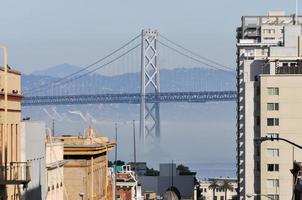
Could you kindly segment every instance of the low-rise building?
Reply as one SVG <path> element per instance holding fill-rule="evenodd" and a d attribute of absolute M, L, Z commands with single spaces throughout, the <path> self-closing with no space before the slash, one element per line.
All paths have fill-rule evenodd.
<path fill-rule="evenodd" d="M 46 200 L 63 200 L 64 196 L 68 195 L 67 191 L 65 187 L 64 178 L 64 164 L 65 162 L 63 157 L 63 153 L 64 145 L 62 141 L 51 139 L 53 138 L 49 137 L 46 143 L 46 186 L 47 190 L 46 195 Z"/>
<path fill-rule="evenodd" d="M 172 196 L 179 199 L 194 199 L 195 178 L 196 172 L 191 172 L 183 173 L 178 170 L 175 163 L 166 163 L 164 164 L 160 164 L 160 168 L 159 173 L 155 170 L 150 170 L 153 172 L 148 171 L 143 175 L 139 177 L 139 183 L 141 184 L 143 193 L 148 192 L 148 193 L 153 192 L 157 194 L 158 198 L 163 198 L 166 196 Z M 140 166 L 143 171 L 144 167 Z"/>
<path fill-rule="evenodd" d="M 20 158 L 22 162 L 31 162 L 31 168 L 29 172 L 31 176 L 31 180 L 27 186 L 26 190 L 22 191 L 22 196 L 26 199 L 44 200 L 46 193 L 46 185 L 45 183 L 46 179 L 45 174 L 46 176 L 45 159 L 46 155 L 45 150 L 45 143 L 46 139 L 45 124 L 44 122 L 22 121 L 20 125 L 20 134 L 21 132 L 20 143 L 21 151 Z"/>
<path fill-rule="evenodd" d="M 91 200 L 112 199 L 112 194 L 107 190 L 110 190 L 108 172 L 108 152 L 115 145 L 109 141 L 107 137 L 96 136 L 95 129 L 89 128 L 84 136 L 78 136 L 66 135 L 54 138 L 60 140 L 64 143 L 64 159 L 66 162 L 64 166 L 64 180 L 67 194 L 69 199 L 80 199 L 80 195 L 83 200 Z M 64 199 L 67 199 L 65 196 Z"/>
<path fill-rule="evenodd" d="M 210 179 L 199 181 L 199 190 L 201 194 L 201 198 L 204 200 L 213 200 L 215 199 L 218 200 L 229 200 L 236 199 L 237 193 L 237 179 L 227 178 L 210 178 Z M 226 190 L 220 187 L 221 186 L 222 186 L 224 181 L 226 181 L 234 188 L 231 190 Z M 211 188 L 211 185 L 214 183 L 218 184 L 216 188 Z M 225 199 L 225 195 L 227 195 L 227 198 Z M 214 196 L 214 192 L 215 192 L 215 196 Z M 213 199 L 213 195 L 214 197 L 214 199 Z"/>
<path fill-rule="evenodd" d="M 129 165 L 123 165 L 120 171 L 116 171 L 116 198 L 119 200 L 143 200 L 142 191 L 141 192 L 141 187 L 138 183 L 138 181 L 134 171 L 131 170 L 131 166 Z"/>

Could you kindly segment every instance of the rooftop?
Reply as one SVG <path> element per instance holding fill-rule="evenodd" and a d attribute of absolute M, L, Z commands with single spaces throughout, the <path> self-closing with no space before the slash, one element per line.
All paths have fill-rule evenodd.
<path fill-rule="evenodd" d="M 96 136 L 96 130 L 92 128 L 88 128 L 84 136 L 64 135 L 56 137 L 54 137 L 54 140 L 59 140 L 63 142 L 64 144 L 64 155 L 95 155 L 99 154 L 104 153 L 113 148 L 115 144 L 111 142 L 110 142 L 108 138 L 103 136 Z"/>

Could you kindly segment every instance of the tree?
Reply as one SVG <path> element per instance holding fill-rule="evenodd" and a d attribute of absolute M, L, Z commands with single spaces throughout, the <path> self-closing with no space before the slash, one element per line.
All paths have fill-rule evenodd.
<path fill-rule="evenodd" d="M 189 167 L 186 166 L 182 164 L 181 164 L 179 165 L 178 165 L 176 169 L 180 171 L 182 173 L 190 173 L 191 172 L 189 168 Z"/>
<path fill-rule="evenodd" d="M 217 181 L 218 180 L 212 180 L 211 183 L 208 188 L 213 190 L 213 200 L 215 200 L 215 193 L 216 189 L 220 187 Z"/>
<path fill-rule="evenodd" d="M 176 169 L 179 171 L 179 175 L 196 175 L 196 172 L 193 172 L 189 169 L 190 168 L 182 164 L 181 164 L 179 165 L 178 165 Z"/>
<path fill-rule="evenodd" d="M 227 200 L 227 192 L 228 190 L 233 191 L 234 188 L 233 187 L 229 180 L 226 179 L 224 180 L 223 181 L 219 188 L 223 190 L 225 194 L 225 198 L 223 199 Z"/>

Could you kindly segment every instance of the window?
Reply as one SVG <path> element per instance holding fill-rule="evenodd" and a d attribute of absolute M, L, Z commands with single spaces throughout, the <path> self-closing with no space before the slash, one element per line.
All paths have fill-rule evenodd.
<path fill-rule="evenodd" d="M 279 149 L 273 148 L 268 148 L 266 151 L 267 156 L 272 157 L 279 157 Z"/>
<path fill-rule="evenodd" d="M 267 126 L 279 126 L 279 118 L 267 118 Z"/>
<path fill-rule="evenodd" d="M 208 189 L 204 188 L 204 192 L 207 192 L 207 190 Z"/>
<path fill-rule="evenodd" d="M 271 172 L 275 171 L 279 171 L 279 164 L 267 164 L 267 171 Z"/>
<path fill-rule="evenodd" d="M 289 65 L 289 63 L 282 63 L 283 68 L 284 67 L 288 67 Z"/>
<path fill-rule="evenodd" d="M 224 196 L 220 196 L 220 200 L 224 200 Z"/>
<path fill-rule="evenodd" d="M 200 189 L 201 193 L 203 192 L 203 188 Z"/>
<path fill-rule="evenodd" d="M 267 188 L 275 188 L 279 187 L 279 179 L 267 179 Z"/>
<path fill-rule="evenodd" d="M 269 87 L 268 90 L 268 95 L 279 95 L 279 88 L 273 87 Z"/>
<path fill-rule="evenodd" d="M 279 109 L 279 103 L 267 103 L 267 110 L 270 111 L 278 111 Z"/>
<path fill-rule="evenodd" d="M 273 200 L 279 200 L 279 195 L 274 194 L 270 194 L 268 195 L 267 196 L 267 197 Z"/>

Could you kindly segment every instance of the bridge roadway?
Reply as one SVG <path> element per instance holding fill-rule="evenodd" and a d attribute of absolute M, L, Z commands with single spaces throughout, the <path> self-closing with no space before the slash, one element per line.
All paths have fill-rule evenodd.
<path fill-rule="evenodd" d="M 65 105 L 88 104 L 139 104 L 141 96 L 140 93 L 125 93 L 123 94 L 103 94 L 81 95 L 76 95 L 54 96 L 25 96 L 22 101 L 22 106 L 32 106 L 55 105 Z M 146 94 L 145 98 L 148 103 L 160 102 L 163 103 L 177 102 L 200 103 L 212 102 L 225 101 L 236 101 L 236 91 L 201 91 L 199 92 L 162 92 L 156 95 L 154 93 L 150 93 Z"/>

